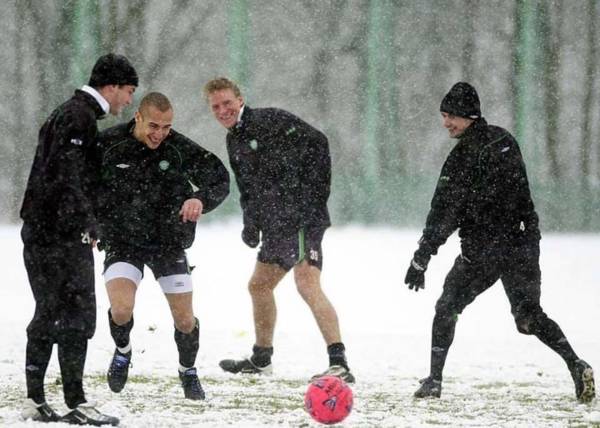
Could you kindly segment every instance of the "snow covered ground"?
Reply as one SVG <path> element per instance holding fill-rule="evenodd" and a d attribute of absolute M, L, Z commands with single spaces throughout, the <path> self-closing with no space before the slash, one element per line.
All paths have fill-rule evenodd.
<path fill-rule="evenodd" d="M 434 308 L 445 275 L 458 251 L 458 241 L 453 237 L 430 263 L 425 290 L 416 294 L 403 285 L 404 273 L 419 236 L 417 231 L 378 228 L 346 227 L 330 229 L 325 236 L 323 286 L 338 311 L 350 365 L 356 376 L 354 412 L 341 425 L 346 427 L 485 426 L 533 427 L 600 426 L 600 404 L 581 405 L 576 402 L 571 378 L 561 359 L 532 337 L 517 334 L 502 287 L 498 284 L 478 298 L 461 316 L 446 368 L 442 399 L 415 401 L 412 396 L 420 378 L 428 374 L 430 331 Z M 278 426 L 317 427 L 301 407 L 308 377 L 326 368 L 326 349 L 307 307 L 297 294 L 290 276 L 277 289 L 278 310 L 273 376 L 264 378 L 238 377 L 221 372 L 218 360 L 248 354 L 253 341 L 251 310 L 246 283 L 255 262 L 255 251 L 244 247 L 239 237 L 239 223 L 199 225 L 196 243 L 189 253 L 195 286 L 194 303 L 201 325 L 201 347 L 197 363 L 208 400 L 197 404 L 184 400 L 176 378 L 177 358 L 168 306 L 149 270 L 138 291 L 132 340 L 134 353 L 129 383 L 120 395 L 109 392 L 104 376 L 113 351 L 106 315 L 108 306 L 100 273 L 103 254 L 97 254 L 98 329 L 89 347 L 85 381 L 87 393 L 105 412 L 119 416 L 126 427 L 196 426 L 225 427 Z M 545 235 L 542 241 L 542 307 L 559 323 L 577 352 L 600 372 L 600 235 Z M 0 257 L 4 281 L 0 289 L 0 426 L 37 426 L 19 419 L 19 406 L 25 394 L 24 369 L 25 329 L 34 307 L 23 264 L 17 227 L 0 226 Z M 47 399 L 60 413 L 65 410 L 55 354 L 47 375 Z"/>

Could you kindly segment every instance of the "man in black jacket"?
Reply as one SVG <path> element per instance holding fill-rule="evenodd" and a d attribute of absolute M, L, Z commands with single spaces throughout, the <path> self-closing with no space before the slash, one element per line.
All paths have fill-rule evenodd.
<path fill-rule="evenodd" d="M 61 420 L 72 423 L 118 424 L 119 419 L 101 414 L 86 401 L 82 384 L 83 370 L 87 352 L 87 341 L 94 335 L 96 318 L 93 257 L 92 250 L 96 240 L 96 224 L 91 198 L 94 172 L 92 158 L 93 146 L 97 131 L 97 121 L 107 113 L 118 115 L 123 107 L 131 103 L 138 80 L 136 72 L 127 59 L 119 55 L 109 54 L 99 58 L 94 67 L 88 84 L 53 112 L 41 128 L 36 152 L 20 213 L 24 222 L 21 234 L 24 244 L 24 260 L 36 305 L 34 316 L 27 329 L 26 368 L 27 394 L 25 417 L 48 422 L 59 419 L 58 414 L 45 402 L 44 379 L 54 342 L 57 344 L 65 401 L 70 410 Z"/>
<path fill-rule="evenodd" d="M 320 277 L 322 258 L 321 242 L 325 231 L 330 225 L 327 203 L 330 191 L 331 165 L 327 138 L 319 131 L 289 112 L 273 108 L 252 109 L 245 105 L 238 86 L 227 78 L 218 78 L 207 83 L 203 90 L 215 118 L 228 130 L 226 140 L 229 159 L 239 188 L 244 227 L 241 240 L 253 249 L 262 241 L 254 272 L 249 282 L 249 289 L 252 300 L 256 339 L 251 358 L 239 360 L 224 360 L 219 363 L 223 370 L 234 373 L 270 373 L 273 350 L 273 336 L 276 319 L 276 307 L 273 293 L 274 289 L 287 272 L 293 268 L 297 289 L 310 308 L 326 343 L 329 357 L 329 367 L 323 374 L 339 376 L 351 383 L 354 379 L 347 364 L 336 312 L 321 288 Z"/>
<path fill-rule="evenodd" d="M 430 258 L 457 228 L 461 239 L 461 253 L 446 278 L 441 296 L 437 302 L 435 316 L 433 320 L 430 375 L 421 381 L 421 386 L 415 393 L 415 397 L 440 397 L 443 367 L 453 338 L 458 315 L 479 295 L 501 278 L 519 332 L 535 336 L 562 357 L 568 366 L 575 384 L 576 396 L 581 402 L 590 402 L 595 396 L 593 372 L 591 367 L 577 356 L 558 325 L 545 314 L 540 305 L 539 232 L 538 219 L 530 194 L 525 167 L 518 144 L 512 135 L 504 129 L 490 125 L 481 116 L 479 99 L 475 89 L 466 82 L 456 83 L 444 98 L 440 107 L 444 127 L 448 129 L 450 137 L 459 139 L 444 163 L 432 201 L 424 231 L 405 278 L 410 290 L 424 288 L 424 274 Z"/>
<path fill-rule="evenodd" d="M 199 345 L 199 324 L 193 313 L 191 268 L 188 264 L 185 251 L 194 242 L 196 223 L 201 215 L 210 212 L 224 200 L 229 191 L 229 173 L 218 158 L 189 139 L 172 129 L 173 109 L 167 96 L 153 91 L 143 98 L 133 120 L 103 131 L 98 140 L 98 157 L 101 173 L 98 208 L 102 247 L 105 252 L 105 266 L 104 277 L 111 307 L 108 313 L 110 328 L 116 347 L 108 372 L 108 383 L 112 391 L 120 392 L 125 385 L 132 356 L 130 340 L 130 332 L 133 326 L 133 312 L 137 287 L 143 276 L 144 264 L 149 267 L 162 288 L 171 310 L 175 326 L 174 337 L 179 353 L 179 374 L 186 398 L 200 400 L 206 398 L 194 367 Z"/>

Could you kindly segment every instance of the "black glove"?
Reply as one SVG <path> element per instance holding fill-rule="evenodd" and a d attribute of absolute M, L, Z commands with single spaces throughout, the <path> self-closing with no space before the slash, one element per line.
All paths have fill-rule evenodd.
<path fill-rule="evenodd" d="M 243 229 L 241 234 L 243 242 L 251 248 L 257 247 L 260 241 L 260 229 L 255 226 L 245 226 Z"/>
<path fill-rule="evenodd" d="M 427 268 L 426 264 L 421 265 L 414 260 L 416 259 L 413 258 L 406 274 L 404 282 L 408 285 L 410 290 L 414 289 L 417 293 L 420 289 L 424 289 L 424 274 Z"/>

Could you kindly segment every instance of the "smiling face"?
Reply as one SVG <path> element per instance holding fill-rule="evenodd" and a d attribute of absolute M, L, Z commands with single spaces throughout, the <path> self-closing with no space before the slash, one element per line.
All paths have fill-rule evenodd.
<path fill-rule="evenodd" d="M 443 125 L 448 130 L 450 138 L 459 138 L 464 132 L 474 121 L 473 119 L 457 116 L 445 112 L 441 112 Z"/>
<path fill-rule="evenodd" d="M 135 120 L 134 137 L 141 142 L 142 142 L 149 148 L 153 150 L 157 149 L 164 140 L 169 134 L 172 127 L 173 115 L 173 109 L 169 107 L 166 111 L 162 111 L 153 105 L 148 105 L 141 109 L 135 113 Z"/>
<path fill-rule="evenodd" d="M 221 125 L 228 129 L 233 127 L 237 123 L 240 110 L 244 104 L 243 97 L 235 95 L 233 89 L 222 89 L 220 90 L 216 90 L 208 94 L 208 103 L 214 116 Z"/>

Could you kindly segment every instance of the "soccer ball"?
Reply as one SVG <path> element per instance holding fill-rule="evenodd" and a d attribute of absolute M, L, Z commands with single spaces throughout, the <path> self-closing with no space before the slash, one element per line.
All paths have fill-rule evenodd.
<path fill-rule="evenodd" d="M 351 389 L 341 378 L 334 376 L 323 376 L 311 382 L 305 394 L 304 402 L 306 411 L 310 414 L 313 419 L 324 424 L 333 424 L 343 421 L 350 413 L 353 406 L 353 393 Z"/>

